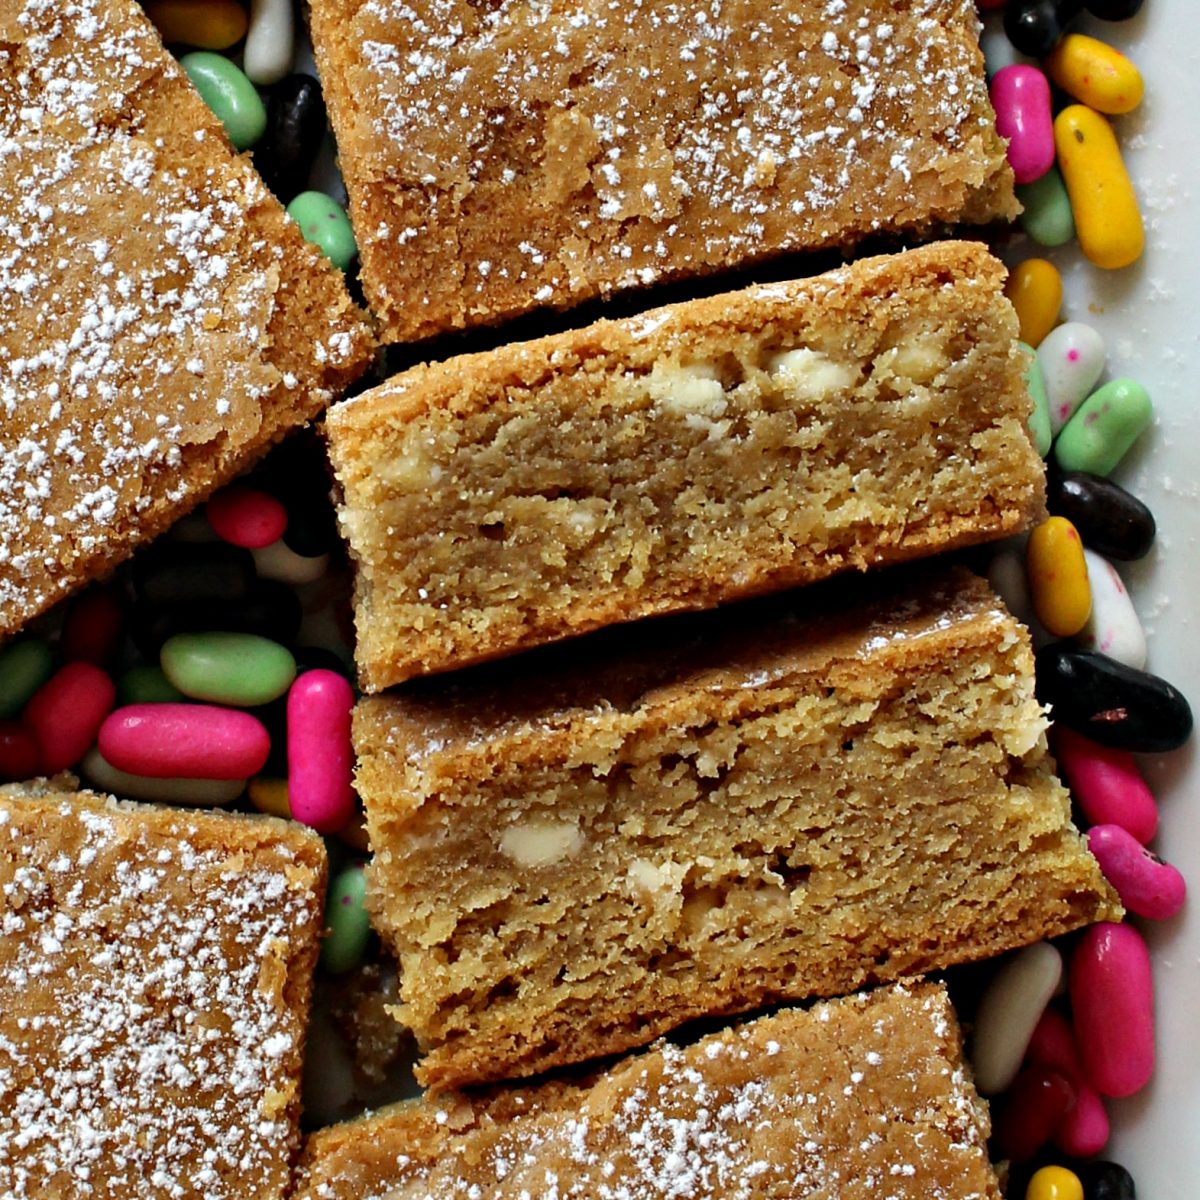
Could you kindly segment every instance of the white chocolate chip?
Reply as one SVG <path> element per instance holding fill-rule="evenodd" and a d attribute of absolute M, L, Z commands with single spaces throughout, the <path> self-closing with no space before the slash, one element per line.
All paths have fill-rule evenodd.
<path fill-rule="evenodd" d="M 818 400 L 852 387 L 858 379 L 858 368 L 854 365 L 836 362 L 823 353 L 806 348 L 798 348 L 777 354 L 768 365 L 769 374 L 775 377 L 787 394 L 802 400 Z"/>
<path fill-rule="evenodd" d="M 583 835 L 575 824 L 566 822 L 538 821 L 527 821 L 507 828 L 501 836 L 500 847 L 502 853 L 522 867 L 540 867 L 552 865 L 577 853 L 584 844 Z"/>

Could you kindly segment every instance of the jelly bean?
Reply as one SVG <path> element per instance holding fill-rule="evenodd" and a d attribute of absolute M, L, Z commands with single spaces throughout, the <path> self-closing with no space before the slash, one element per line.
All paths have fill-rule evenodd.
<path fill-rule="evenodd" d="M 1081 322 L 1069 322 L 1056 327 L 1044 338 L 1037 351 L 1046 385 L 1052 431 L 1056 436 L 1095 386 L 1103 371 L 1106 357 L 1103 338 L 1095 329 Z"/>
<path fill-rule="evenodd" d="M 1022 228 L 1029 237 L 1040 245 L 1048 247 L 1058 247 L 1068 243 L 1076 237 L 1074 217 L 1065 184 L 1056 165 L 1033 183 L 1017 188 L 1016 193 L 1023 209 L 1020 219 Z"/>
<path fill-rule="evenodd" d="M 1040 702 L 1052 705 L 1053 719 L 1105 746 L 1145 753 L 1173 750 L 1185 743 L 1192 732 L 1193 720 L 1189 703 L 1176 688 L 1157 676 L 1130 668 L 1096 652 L 1076 650 L 1059 642 L 1037 651 L 1036 691 Z"/>
<path fill-rule="evenodd" d="M 1143 779 L 1131 753 L 1100 745 L 1058 723 L 1053 729 L 1053 746 L 1059 769 L 1083 815 L 1090 824 L 1117 824 L 1143 844 L 1152 840 L 1158 830 L 1158 810 L 1153 795 Z"/>
<path fill-rule="evenodd" d="M 147 0 L 144 6 L 147 15 L 154 24 L 165 42 L 188 45 L 211 51 L 228 50 L 243 38 L 247 28 L 247 17 L 244 8 L 234 0 Z"/>
<path fill-rule="evenodd" d="M 1063 1118 L 1075 1102 L 1076 1092 L 1069 1079 L 1059 1072 L 1036 1066 L 1024 1068 L 1017 1076 L 995 1120 L 995 1142 L 1000 1157 L 1007 1157 L 1016 1162 L 1028 1161 L 1050 1141 Z"/>
<path fill-rule="evenodd" d="M 299 226 L 305 239 L 317 246 L 328 259 L 341 270 L 346 270 L 358 252 L 352 227 L 344 209 L 330 196 L 318 191 L 306 191 L 298 194 L 287 206 L 287 212 Z"/>
<path fill-rule="evenodd" d="M 12 718 L 19 714 L 31 698 L 53 673 L 53 656 L 47 644 L 38 639 L 21 638 L 0 649 L 0 719 Z"/>
<path fill-rule="evenodd" d="M 1007 548 L 994 555 L 989 566 L 988 579 L 991 586 L 1001 598 L 1012 615 L 1027 626 L 1035 620 L 1025 567 L 1024 555 L 1015 549 Z"/>
<path fill-rule="evenodd" d="M 295 33 L 292 0 L 251 0 L 251 16 L 243 58 L 244 71 L 252 82 L 261 86 L 268 86 L 281 80 L 290 70 L 294 54 Z"/>
<path fill-rule="evenodd" d="M 196 51 L 181 57 L 180 64 L 205 102 L 224 127 L 227 136 L 236 149 L 245 150 L 252 146 L 261 138 L 266 126 L 266 110 L 253 84 L 229 58 L 207 51 Z"/>
<path fill-rule="evenodd" d="M 1062 279 L 1056 267 L 1045 258 L 1032 258 L 1023 261 L 1014 268 L 1005 287 L 1005 294 L 1013 304 L 1018 316 L 1021 341 L 1035 349 L 1055 326 L 1060 312 L 1063 295 Z"/>
<path fill-rule="evenodd" d="M 353 787 L 353 749 L 351 739 L 351 716 L 354 703 L 353 689 L 342 675 L 330 671 L 318 669 L 302 674 L 292 685 L 287 702 L 287 736 L 289 795 L 292 812 L 295 819 L 324 833 L 336 832 L 352 818 L 355 808 L 355 795 Z"/>
<path fill-rule="evenodd" d="M 297 554 L 282 539 L 269 546 L 253 551 L 257 571 L 260 577 L 285 583 L 295 586 L 313 582 L 323 577 L 329 566 L 329 556 L 325 554 L 311 557 Z"/>
<path fill-rule="evenodd" d="M 268 732 L 258 720 L 245 712 L 208 705 L 176 703 L 129 705 L 112 712 L 100 728 L 98 742 L 101 754 L 110 764 L 125 772 L 155 778 L 190 778 L 228 780 L 243 780 L 260 772 L 270 751 Z"/>
<path fill-rule="evenodd" d="M 40 764 L 41 758 L 37 741 L 29 730 L 15 721 L 0 719 L 0 783 L 27 780 L 41 773 Z"/>
<path fill-rule="evenodd" d="M 242 779 L 230 780 L 199 778 L 159 778 L 139 775 L 117 769 L 105 759 L 97 747 L 93 747 L 81 762 L 81 773 L 93 788 L 128 799 L 197 807 L 222 807 L 235 801 L 242 793 L 245 783 Z"/>
<path fill-rule="evenodd" d="M 1080 247 L 1091 262 L 1104 269 L 1117 269 L 1131 264 L 1139 258 L 1144 247 L 1144 229 L 1136 197 L 1111 127 L 1105 118 L 1084 105 L 1072 105 L 1062 110 L 1054 120 L 1054 131 L 1058 162 L 1070 199 Z"/>
<path fill-rule="evenodd" d="M 152 664 L 136 664 L 125 671 L 117 681 L 116 702 L 118 706 L 133 704 L 174 702 L 184 700 L 184 695 L 168 680 L 160 667 Z"/>
<path fill-rule="evenodd" d="M 1004 14 L 1005 31 L 1016 48 L 1022 53 L 1038 59 L 1045 57 L 1054 48 L 1067 26 L 1083 8 L 1082 0 L 1010 0 Z"/>
<path fill-rule="evenodd" d="M 320 952 L 320 966 L 330 974 L 343 974 L 359 966 L 364 958 L 371 934 L 369 920 L 364 906 L 365 890 L 365 874 L 361 863 L 356 863 L 340 871 L 331 879 L 325 913 L 325 923 L 329 932 L 322 944 Z"/>
<path fill-rule="evenodd" d="M 1085 1077 L 1103 1096 L 1120 1097 L 1132 1095 L 1148 1083 L 1155 1063 L 1153 992 L 1150 958 L 1144 941 L 1132 925 L 1103 922 L 1086 928 L 1076 946 L 1069 969 L 1070 993 L 1078 1048 Z"/>
<path fill-rule="evenodd" d="M 1156 522 L 1149 508 L 1126 490 L 1110 480 L 1080 472 L 1063 473 L 1052 472 L 1048 480 L 1048 505 L 1051 512 L 1064 516 L 1074 524 L 1085 544 L 1107 558 L 1128 561 L 1144 557 L 1152 547 L 1156 533 Z"/>
<path fill-rule="evenodd" d="M 1067 1018 L 1054 1007 L 1047 1007 L 1043 1012 L 1030 1037 L 1027 1049 L 1027 1058 L 1030 1063 L 1052 1068 L 1074 1080 L 1081 1072 L 1074 1036 Z"/>
<path fill-rule="evenodd" d="M 176 635 L 163 644 L 160 660 L 162 669 L 168 680 L 186 696 L 194 699 L 239 707 L 263 705 L 284 694 L 295 677 L 295 661 L 289 651 L 277 643 L 255 635 L 235 632 L 209 632 Z"/>
<path fill-rule="evenodd" d="M 1161 860 L 1118 825 L 1095 825 L 1088 832 L 1087 837 L 1090 849 L 1105 876 L 1116 890 L 1124 907 L 1134 914 L 1154 920 L 1165 920 L 1177 914 L 1183 906 L 1186 896 L 1186 883 L 1177 869 Z"/>
<path fill-rule="evenodd" d="M 1091 15 L 1104 20 L 1119 21 L 1130 19 L 1140 11 L 1144 0 L 1085 0 L 1086 9 Z"/>
<path fill-rule="evenodd" d="M 263 491 L 241 485 L 233 485 L 218 492 L 207 503 L 206 516 L 213 529 L 221 539 L 233 545 L 252 550 L 268 546 L 282 537 L 287 525 L 287 510 L 277 499 Z"/>
<path fill-rule="evenodd" d="M 1084 550 L 1092 602 L 1091 614 L 1077 641 L 1083 648 L 1096 651 L 1137 670 L 1146 666 L 1147 650 L 1145 634 L 1124 583 L 1114 567 L 1094 551 Z"/>
<path fill-rule="evenodd" d="M 977 1011 L 973 1039 L 972 1062 L 977 1087 L 984 1094 L 998 1093 L 1006 1089 L 1017 1075 L 1034 1029 L 1061 980 L 1063 969 L 1060 953 L 1046 941 L 1022 948 L 1007 959 L 992 978 L 983 994 Z"/>
<path fill-rule="evenodd" d="M 977 7 L 981 10 L 985 11 L 990 10 L 998 10 L 1003 8 L 1008 0 L 977 0 Z"/>
<path fill-rule="evenodd" d="M 134 560 L 133 586 L 139 597 L 156 606 L 184 603 L 215 604 L 243 599 L 250 593 L 255 581 L 254 560 L 249 550 L 219 543 L 204 545 L 180 545 L 160 541 Z"/>
<path fill-rule="evenodd" d="M 1030 589 L 1036 614 L 1047 631 L 1057 637 L 1070 637 L 1084 628 L 1091 611 L 1091 597 L 1082 543 L 1075 529 L 1064 517 L 1050 517 L 1032 530 L 1027 546 L 1026 560 Z"/>
<path fill-rule="evenodd" d="M 1061 1166 L 1051 1165 L 1040 1168 L 1032 1177 L 1025 1192 L 1025 1200 L 1084 1200 L 1083 1188 L 1079 1178 L 1071 1171 Z"/>
<path fill-rule="evenodd" d="M 1125 1168 L 1113 1162 L 1105 1161 L 1097 1161 L 1081 1165 L 1079 1173 L 1085 1189 L 1086 1200 L 1136 1200 L 1136 1191 L 1133 1178 Z"/>
<path fill-rule="evenodd" d="M 285 819 L 291 819 L 287 780 L 266 776 L 257 776 L 248 784 L 248 797 L 254 808 L 261 812 Z"/>
<path fill-rule="evenodd" d="M 1121 378 L 1110 381 L 1087 398 L 1061 431 L 1054 448 L 1056 462 L 1065 471 L 1081 471 L 1100 476 L 1110 475 L 1137 439 L 1152 421 L 1153 409 L 1149 395 L 1141 385 L 1132 379 Z"/>
<path fill-rule="evenodd" d="M 326 110 L 318 81 L 312 75 L 296 74 L 287 77 L 273 89 L 267 105 L 267 129 L 254 151 L 255 164 L 270 190 L 285 205 L 306 188 L 312 167 L 326 130 Z"/>
<path fill-rule="evenodd" d="M 1076 1102 L 1063 1118 L 1054 1136 L 1055 1143 L 1067 1154 L 1076 1158 L 1085 1158 L 1101 1152 L 1108 1144 L 1111 1134 L 1111 1126 L 1102 1096 L 1088 1084 L 1081 1082 L 1077 1085 Z"/>
<path fill-rule="evenodd" d="M 1032 406 L 1029 418 L 1029 428 L 1037 451 L 1044 458 L 1050 451 L 1053 440 L 1049 411 L 1049 403 L 1041 364 L 1033 347 L 1023 342 L 1018 344 L 1027 352 L 1028 359 L 1025 375 L 1026 383 Z"/>
<path fill-rule="evenodd" d="M 996 131 L 1008 141 L 1007 156 L 1017 184 L 1028 184 L 1038 179 L 1048 171 L 1055 161 L 1055 149 L 1049 85 L 1045 76 L 1037 67 L 1017 64 L 999 70 L 991 81 L 990 92 L 996 115 Z"/>
<path fill-rule="evenodd" d="M 296 498 L 289 509 L 290 516 L 288 528 L 283 537 L 286 546 L 300 556 L 310 558 L 328 554 L 340 544 L 334 510 L 326 495 L 316 499 L 310 495 Z"/>
<path fill-rule="evenodd" d="M 96 738 L 97 731 L 112 709 L 115 699 L 115 686 L 106 672 L 91 663 L 75 662 L 62 666 L 31 698 L 21 718 L 37 742 L 43 771 L 50 776 L 78 763 Z"/>
<path fill-rule="evenodd" d="M 111 585 L 97 585 L 87 590 L 74 599 L 68 607 L 60 640 L 60 654 L 64 661 L 86 661 L 98 666 L 110 666 L 121 650 L 124 628 L 124 602 L 118 589 Z"/>
<path fill-rule="evenodd" d="M 1009 39 L 1003 28 L 1003 18 L 999 13 L 993 11 L 984 15 L 980 38 L 980 46 L 984 55 L 986 72 L 989 77 L 994 76 L 999 70 L 1016 63 L 1031 63 L 1032 60 L 1018 52 Z"/>
<path fill-rule="evenodd" d="M 1045 69 L 1055 85 L 1082 103 L 1099 112 L 1112 115 L 1128 113 L 1139 105 L 1144 95 L 1144 82 L 1136 66 L 1115 48 L 1097 39 L 1079 34 L 1069 34 L 1061 40 L 1046 62 Z"/>

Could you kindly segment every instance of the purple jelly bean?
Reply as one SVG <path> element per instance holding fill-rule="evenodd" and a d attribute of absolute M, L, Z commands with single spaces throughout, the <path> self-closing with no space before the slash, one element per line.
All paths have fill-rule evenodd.
<path fill-rule="evenodd" d="M 111 766 L 131 774 L 155 778 L 242 779 L 258 774 L 266 763 L 270 750 L 269 734 L 261 722 L 249 713 L 207 704 L 155 703 L 128 705 L 111 712 L 99 729 L 98 742 L 101 755 Z"/>
<path fill-rule="evenodd" d="M 1154 837 L 1158 827 L 1157 805 L 1130 752 L 1102 746 L 1063 726 L 1055 725 L 1053 746 L 1060 770 L 1070 789 L 1073 797 L 1089 824 L 1118 824 L 1143 845 Z"/>
<path fill-rule="evenodd" d="M 1137 915 L 1156 920 L 1169 919 L 1182 908 L 1186 895 L 1186 883 L 1178 870 L 1149 851 L 1124 829 L 1114 823 L 1092 826 L 1087 835 L 1090 850 L 1097 860 L 1103 873 L 1116 890 L 1124 907 Z"/>
<path fill-rule="evenodd" d="M 1055 154 L 1050 87 L 1045 75 L 1037 67 L 1023 64 L 1013 64 L 998 71 L 991 81 L 991 96 L 996 115 L 996 130 L 1009 141 L 1007 155 L 1017 183 L 1022 185 L 1032 183 L 1047 173 L 1054 162 Z"/>
<path fill-rule="evenodd" d="M 353 690 L 344 677 L 336 672 L 321 668 L 302 673 L 293 683 L 288 693 L 287 715 L 288 794 L 292 817 L 322 833 L 337 833 L 349 823 L 355 813 L 355 794 L 353 784 L 354 753 L 351 737 L 351 716 L 354 704 Z"/>
<path fill-rule="evenodd" d="M 1130 925 L 1105 922 L 1086 928 L 1072 956 L 1069 978 L 1076 1042 L 1086 1080 L 1103 1096 L 1127 1097 L 1144 1087 L 1153 1073 L 1155 1058 L 1153 992 L 1150 959 L 1144 940 Z"/>

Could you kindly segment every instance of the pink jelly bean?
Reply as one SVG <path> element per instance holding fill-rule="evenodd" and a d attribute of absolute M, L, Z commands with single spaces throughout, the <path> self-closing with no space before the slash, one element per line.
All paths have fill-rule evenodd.
<path fill-rule="evenodd" d="M 82 593 L 68 606 L 60 641 L 60 652 L 64 661 L 85 661 L 101 667 L 112 665 L 120 649 L 124 630 L 124 607 L 119 590 L 114 585 L 99 585 Z"/>
<path fill-rule="evenodd" d="M 235 484 L 213 495 L 206 507 L 206 516 L 214 532 L 224 541 L 248 549 L 260 549 L 273 544 L 283 536 L 288 520 L 286 509 L 276 498 L 260 490 Z"/>
<path fill-rule="evenodd" d="M 1018 1162 L 1028 1161 L 1051 1139 L 1076 1100 L 1075 1089 L 1066 1075 L 1048 1068 L 1033 1066 L 1023 1069 L 1017 1076 L 995 1118 L 995 1141 L 1000 1155 Z"/>
<path fill-rule="evenodd" d="M 1100 1094 L 1117 1098 L 1131 1095 L 1147 1084 L 1153 1072 L 1155 1057 L 1152 978 L 1149 955 L 1144 940 L 1130 925 L 1103 922 L 1086 929 L 1072 956 L 1069 977 L 1076 1041 L 1085 1078 Z"/>
<path fill-rule="evenodd" d="M 72 662 L 63 666 L 31 697 L 22 716 L 22 722 L 32 734 L 40 750 L 40 767 L 48 776 L 64 770 L 80 761 L 94 742 L 98 731 L 115 702 L 115 686 L 106 672 L 91 662 Z"/>
<path fill-rule="evenodd" d="M 1104 747 L 1061 725 L 1055 725 L 1053 739 L 1054 750 L 1060 770 L 1078 806 L 1089 824 L 1117 824 L 1143 844 L 1155 837 L 1158 826 L 1158 811 L 1153 795 L 1141 776 L 1133 756 L 1127 751 Z"/>
<path fill-rule="evenodd" d="M 1044 176 L 1053 164 L 1055 156 L 1050 87 L 1045 75 L 1036 66 L 1013 64 L 999 70 L 992 79 L 990 89 L 993 106 L 995 110 L 997 131 L 1008 140 L 1007 156 L 1018 184 L 1028 184 Z"/>
<path fill-rule="evenodd" d="M 354 753 L 351 738 L 351 717 L 355 695 L 347 680 L 335 671 L 316 669 L 301 674 L 290 687 L 287 703 L 288 796 L 292 817 L 322 833 L 335 833 L 347 825 L 355 813 L 355 794 L 353 784 Z"/>
<path fill-rule="evenodd" d="M 1054 1008 L 1047 1008 L 1035 1028 L 1026 1055 L 1026 1062 L 1062 1073 L 1076 1089 L 1075 1104 L 1063 1117 L 1054 1135 L 1055 1142 L 1065 1153 L 1078 1157 L 1089 1157 L 1100 1152 L 1107 1145 L 1110 1135 L 1110 1122 L 1100 1094 L 1084 1080 L 1072 1030 L 1066 1018 Z"/>
<path fill-rule="evenodd" d="M 1178 870 L 1160 859 L 1117 824 L 1094 825 L 1087 833 L 1089 846 L 1103 873 L 1116 890 L 1125 908 L 1138 915 L 1155 920 L 1168 919 L 1180 911 L 1186 896 L 1186 883 Z"/>
<path fill-rule="evenodd" d="M 187 778 L 217 780 L 244 779 L 256 774 L 265 766 L 270 750 L 269 733 L 260 721 L 248 713 L 213 705 L 181 703 L 132 704 L 115 710 L 104 722 L 99 731 L 99 750 L 106 762 L 121 771 L 153 778 Z"/>

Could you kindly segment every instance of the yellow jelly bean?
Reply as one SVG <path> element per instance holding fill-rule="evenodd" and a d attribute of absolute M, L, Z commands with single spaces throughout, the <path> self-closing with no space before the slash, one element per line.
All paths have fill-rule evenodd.
<path fill-rule="evenodd" d="M 245 8 L 234 0 L 147 0 L 145 10 L 165 42 L 181 44 L 214 51 L 225 50 L 239 42 L 246 35 L 248 20 Z"/>
<path fill-rule="evenodd" d="M 291 814 L 288 796 L 288 785 L 286 779 L 259 776 L 250 780 L 248 787 L 248 796 L 253 807 L 261 812 L 290 820 Z"/>
<path fill-rule="evenodd" d="M 1079 243 L 1086 257 L 1096 265 L 1106 269 L 1115 269 L 1129 265 L 1140 257 L 1144 244 L 1144 230 L 1136 197 L 1111 127 L 1104 117 L 1084 105 L 1072 105 L 1060 112 L 1053 123 L 1058 162 L 1070 199 Z"/>
<path fill-rule="evenodd" d="M 1097 39 L 1084 35 L 1072 33 L 1064 36 L 1044 63 L 1048 75 L 1057 86 L 1079 101 L 1100 112 L 1114 115 L 1130 112 L 1138 106 L 1144 96 L 1144 83 L 1138 68 L 1125 56 L 1113 47 Z"/>
<path fill-rule="evenodd" d="M 1054 265 L 1045 259 L 1033 258 L 1019 263 L 1010 274 L 1004 291 L 1016 310 L 1020 327 L 1020 340 L 1035 349 L 1057 323 L 1063 296 L 1062 278 Z"/>
<path fill-rule="evenodd" d="M 1091 612 L 1091 595 L 1082 542 L 1075 527 L 1063 517 L 1052 516 L 1035 528 L 1030 535 L 1026 555 L 1026 568 L 1034 609 L 1041 624 L 1055 637 L 1070 637 L 1084 629 Z"/>
<path fill-rule="evenodd" d="M 1081 1181 L 1072 1171 L 1060 1166 L 1047 1166 L 1040 1169 L 1031 1177 L 1025 1193 L 1025 1200 L 1083 1200 L 1084 1193 Z"/>

